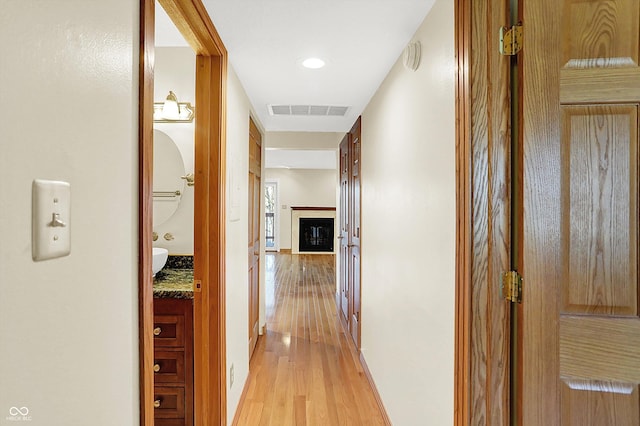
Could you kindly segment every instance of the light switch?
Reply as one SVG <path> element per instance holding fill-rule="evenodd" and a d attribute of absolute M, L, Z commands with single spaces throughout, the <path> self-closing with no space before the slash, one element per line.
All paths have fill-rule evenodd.
<path fill-rule="evenodd" d="M 34 261 L 39 261 L 67 256 L 70 252 L 70 184 L 66 182 L 35 179 L 32 185 L 32 257 Z"/>

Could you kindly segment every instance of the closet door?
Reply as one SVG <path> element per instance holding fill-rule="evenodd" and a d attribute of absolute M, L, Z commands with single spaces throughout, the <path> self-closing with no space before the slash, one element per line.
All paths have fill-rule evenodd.
<path fill-rule="evenodd" d="M 360 238 L 361 197 L 360 193 L 361 129 L 359 117 L 350 132 L 346 134 L 340 145 L 340 236 L 340 255 L 338 311 L 341 319 L 358 348 L 360 347 Z"/>
<path fill-rule="evenodd" d="M 639 201 L 640 9 L 638 0 L 537 0 L 526 3 L 523 21 L 536 24 L 527 27 L 526 46 L 522 51 L 524 80 L 523 95 L 523 204 L 518 211 L 523 223 L 522 371 L 521 387 L 522 423 L 526 425 L 640 425 L 640 318 L 638 269 L 640 265 L 639 244 Z"/>
<path fill-rule="evenodd" d="M 260 213 L 261 173 L 261 135 L 259 131 L 252 120 L 250 120 L 249 148 L 248 205 L 248 258 L 249 262 L 248 281 L 249 309 L 249 356 L 253 354 L 259 333 L 258 329 L 259 325 L 259 273 L 260 251 L 260 223 L 261 217 Z"/>
<path fill-rule="evenodd" d="M 361 209 L 361 176 L 360 172 L 361 154 L 361 120 L 359 117 L 349 134 L 350 144 L 350 159 L 351 167 L 349 191 L 350 204 L 349 249 L 349 259 L 351 298 L 351 315 L 349 323 L 349 329 L 352 336 L 357 347 L 360 348 L 360 309 L 361 305 L 360 300 L 361 289 L 360 274 L 360 231 Z"/>

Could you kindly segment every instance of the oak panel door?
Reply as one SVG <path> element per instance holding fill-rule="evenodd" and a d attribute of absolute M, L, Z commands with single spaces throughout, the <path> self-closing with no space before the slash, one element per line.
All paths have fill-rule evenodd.
<path fill-rule="evenodd" d="M 249 355 L 252 355 L 256 345 L 259 333 L 259 274 L 260 252 L 260 226 L 261 216 L 260 212 L 261 178 L 261 135 L 253 120 L 250 120 L 249 145 L 248 206 L 248 258 L 249 262 L 248 281 L 249 311 Z"/>
<path fill-rule="evenodd" d="M 523 8 L 526 36 L 523 58 L 523 221 L 523 341 L 521 393 L 521 425 L 640 425 L 640 322 L 638 307 L 638 126 L 638 106 L 640 102 L 640 3 L 636 0 L 527 0 Z"/>
<path fill-rule="evenodd" d="M 349 244 L 349 230 L 350 222 L 349 217 L 350 213 L 349 202 L 349 184 L 350 158 L 349 151 L 350 147 L 349 140 L 349 134 L 346 134 L 340 144 L 340 212 L 339 223 L 340 229 L 339 238 L 339 254 L 340 258 L 339 275 L 339 281 L 338 310 L 344 323 L 348 325 L 349 319 L 349 298 L 350 280 L 349 273 L 350 269 Z"/>
<path fill-rule="evenodd" d="M 360 348 L 360 312 L 361 308 L 360 297 L 361 291 L 360 268 L 360 250 L 361 246 L 360 242 L 361 202 L 361 164 L 361 120 L 359 118 L 351 130 L 350 135 L 350 142 L 351 148 L 350 153 L 351 171 L 350 194 L 350 227 L 349 246 L 350 268 L 352 299 L 352 310 L 349 326 L 351 334 L 357 347 Z"/>

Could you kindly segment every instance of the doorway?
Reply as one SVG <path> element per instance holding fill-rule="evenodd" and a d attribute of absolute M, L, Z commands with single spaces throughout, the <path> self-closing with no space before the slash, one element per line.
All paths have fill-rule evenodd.
<path fill-rule="evenodd" d="M 227 55 L 223 44 L 200 1 L 180 0 L 157 0 L 196 53 L 195 162 L 194 166 L 195 196 L 194 239 L 194 414 L 196 425 L 221 425 L 226 423 L 225 294 L 224 268 L 225 262 L 225 128 Z M 139 283 L 140 399 L 140 425 L 152 426 L 154 421 L 153 356 L 153 295 L 151 275 L 153 129 L 154 26 L 155 0 L 140 0 L 140 8 L 139 149 L 139 250 L 140 256 Z"/>
<path fill-rule="evenodd" d="M 266 251 L 280 251 L 280 219 L 277 206 L 279 206 L 278 181 L 265 181 L 265 245 Z"/>

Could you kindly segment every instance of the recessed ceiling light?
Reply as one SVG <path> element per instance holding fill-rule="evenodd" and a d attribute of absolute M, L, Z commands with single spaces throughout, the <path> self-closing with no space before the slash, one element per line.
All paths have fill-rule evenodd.
<path fill-rule="evenodd" d="M 317 69 L 321 68 L 325 66 L 325 62 L 322 60 L 318 58 L 308 58 L 302 62 L 302 65 L 307 68 L 312 69 Z"/>

